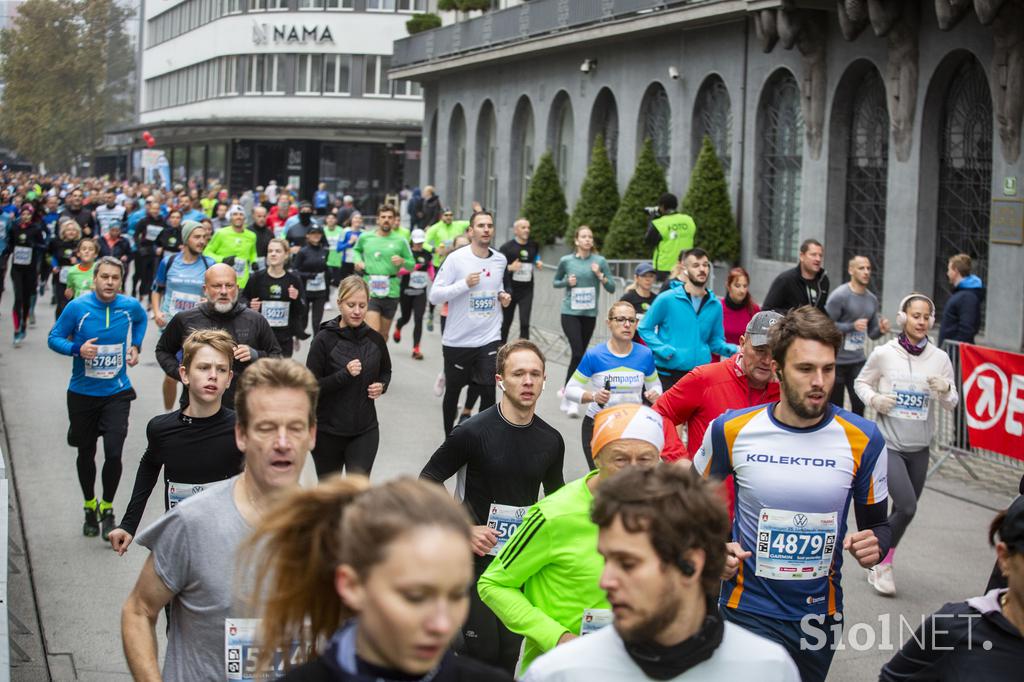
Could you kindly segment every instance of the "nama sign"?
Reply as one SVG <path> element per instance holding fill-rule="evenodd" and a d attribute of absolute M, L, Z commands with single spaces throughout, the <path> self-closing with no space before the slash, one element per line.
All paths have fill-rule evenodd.
<path fill-rule="evenodd" d="M 257 45 L 271 44 L 312 44 L 335 43 L 334 39 L 328 26 L 305 26 L 281 24 L 275 25 L 253 22 L 253 43 Z"/>

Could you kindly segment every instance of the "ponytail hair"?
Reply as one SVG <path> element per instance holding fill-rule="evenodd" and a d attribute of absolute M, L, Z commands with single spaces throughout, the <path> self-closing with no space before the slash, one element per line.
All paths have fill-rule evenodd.
<path fill-rule="evenodd" d="M 435 526 L 454 531 L 467 542 L 466 561 L 470 561 L 470 521 L 464 509 L 455 502 L 442 486 L 405 477 L 371 488 L 367 477 L 338 475 L 323 479 L 316 488 L 295 490 L 279 498 L 266 512 L 240 551 L 239 570 L 251 569 L 256 576 L 251 586 L 255 610 L 261 618 L 259 668 L 271 663 L 276 651 L 287 651 L 297 641 L 301 650 L 315 657 L 319 644 L 329 639 L 344 622 L 356 614 L 344 604 L 335 587 L 336 567 L 346 564 L 362 578 L 385 559 L 389 546 L 406 533 L 422 527 Z"/>

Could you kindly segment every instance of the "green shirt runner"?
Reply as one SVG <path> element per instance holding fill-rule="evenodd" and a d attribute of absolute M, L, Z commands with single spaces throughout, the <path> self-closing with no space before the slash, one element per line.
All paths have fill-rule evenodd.
<path fill-rule="evenodd" d="M 450 248 L 455 238 L 465 232 L 470 227 L 470 222 L 462 220 L 458 221 L 453 221 L 449 224 L 442 220 L 429 227 L 426 232 L 425 237 L 424 248 L 433 254 L 432 258 L 434 267 L 439 268 L 445 257 L 438 253 L 438 247 Z"/>
<path fill-rule="evenodd" d="M 408 242 L 393 231 L 385 236 L 380 235 L 377 230 L 363 232 L 352 250 L 354 264 L 364 263 L 364 278 L 369 285 L 372 298 L 400 298 L 400 279 L 397 275 L 401 267 L 411 271 L 416 264 Z M 403 262 L 400 266 L 392 263 L 391 258 L 396 255 L 403 258 Z"/>
<path fill-rule="evenodd" d="M 338 240 L 340 239 L 345 231 L 340 225 L 336 225 L 334 229 L 330 230 L 324 227 L 324 239 L 328 245 L 327 267 L 340 268 L 342 265 L 342 253 L 336 250 Z"/>
<path fill-rule="evenodd" d="M 593 497 L 586 482 L 600 473 L 595 470 L 539 501 L 528 510 L 521 525 L 480 578 L 477 585 L 480 596 L 510 631 L 526 637 L 520 668 L 522 674 L 536 657 L 554 648 L 564 633 L 580 634 L 585 611 L 611 609 L 605 592 L 599 585 L 605 559 L 597 552 L 598 528 L 590 519 Z"/>
<path fill-rule="evenodd" d="M 227 226 L 216 231 L 204 251 L 204 255 L 210 256 L 219 263 L 230 257 L 234 257 L 233 267 L 237 275 L 238 288 L 243 289 L 248 280 L 250 271 L 250 265 L 257 260 L 256 244 L 257 240 L 256 234 L 248 229 L 244 229 L 240 232 L 235 231 L 233 227 Z"/>
<path fill-rule="evenodd" d="M 80 265 L 73 266 L 68 272 L 67 276 L 66 287 L 72 290 L 72 299 L 77 298 L 87 293 L 93 289 L 93 279 L 95 263 L 85 270 L 82 270 Z"/>

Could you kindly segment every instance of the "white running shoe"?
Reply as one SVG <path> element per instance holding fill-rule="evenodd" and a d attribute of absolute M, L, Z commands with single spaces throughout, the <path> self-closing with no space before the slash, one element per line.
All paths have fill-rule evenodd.
<path fill-rule="evenodd" d="M 569 417 L 574 419 L 579 418 L 579 404 L 572 401 L 568 401 L 568 405 L 567 414 Z"/>
<path fill-rule="evenodd" d="M 438 375 L 435 381 L 433 390 L 436 397 L 440 397 L 443 395 L 445 387 L 445 376 L 443 371 L 438 374 Z"/>
<path fill-rule="evenodd" d="M 891 563 L 877 565 L 868 571 L 868 583 L 879 593 L 886 596 L 894 596 L 896 592 L 893 571 Z"/>

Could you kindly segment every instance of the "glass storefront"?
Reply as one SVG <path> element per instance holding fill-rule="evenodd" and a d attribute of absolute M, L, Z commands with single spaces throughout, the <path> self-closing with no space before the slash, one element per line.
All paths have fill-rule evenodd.
<path fill-rule="evenodd" d="M 372 215 L 388 194 L 397 194 L 401 188 L 404 166 L 405 150 L 402 144 L 354 143 L 325 143 L 320 146 L 319 181 L 326 183 L 328 191 L 339 196 L 348 194 L 353 196 L 355 205 L 361 212 Z"/>

